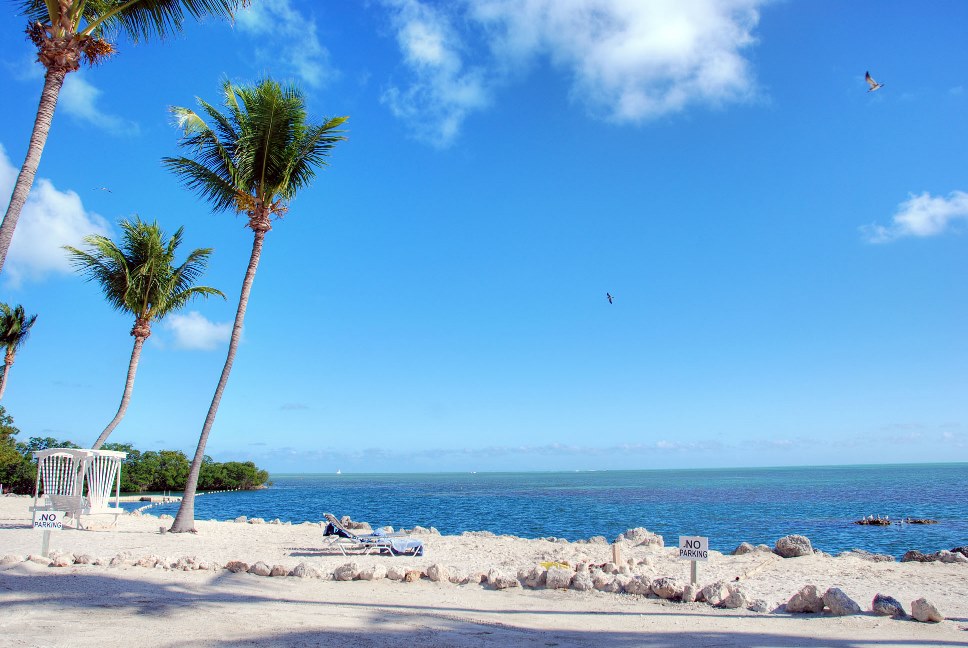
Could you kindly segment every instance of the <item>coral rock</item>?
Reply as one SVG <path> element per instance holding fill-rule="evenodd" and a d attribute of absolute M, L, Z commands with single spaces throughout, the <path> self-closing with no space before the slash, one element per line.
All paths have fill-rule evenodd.
<path fill-rule="evenodd" d="M 703 587 L 698 598 L 713 606 L 718 606 L 729 596 L 730 592 L 728 585 L 722 581 L 717 582 Z"/>
<path fill-rule="evenodd" d="M 824 594 L 822 598 L 825 605 L 833 616 L 844 616 L 860 614 L 861 610 L 860 606 L 839 588 L 834 587 L 828 589 Z"/>
<path fill-rule="evenodd" d="M 780 556 L 786 558 L 805 556 L 813 554 L 813 550 L 810 540 L 804 536 L 800 535 L 789 535 L 777 540 L 774 550 Z"/>
<path fill-rule="evenodd" d="M 422 578 L 424 574 L 421 570 L 416 570 L 412 569 L 406 571 L 404 575 L 404 582 L 414 582 L 418 581 Z"/>
<path fill-rule="evenodd" d="M 547 571 L 546 578 L 545 587 L 549 589 L 564 589 L 569 587 L 575 572 L 570 569 L 566 569 L 553 567 Z"/>
<path fill-rule="evenodd" d="M 437 563 L 428 567 L 427 572 L 428 579 L 433 582 L 441 582 L 445 583 L 449 582 L 449 572 L 447 567 L 441 564 Z"/>
<path fill-rule="evenodd" d="M 590 575 L 587 571 L 576 572 L 570 584 L 570 588 L 576 591 L 588 591 L 594 589 L 594 584 Z"/>
<path fill-rule="evenodd" d="M 941 622 L 944 618 L 935 606 L 923 597 L 912 602 L 911 607 L 911 616 L 918 621 L 923 622 L 930 622 L 934 623 Z"/>
<path fill-rule="evenodd" d="M 880 616 L 901 617 L 907 616 L 900 602 L 892 597 L 878 593 L 873 599 L 871 609 L 874 615 Z"/>
<path fill-rule="evenodd" d="M 284 565 L 276 564 L 271 569 L 269 575 L 271 577 L 283 577 L 288 575 L 289 571 Z"/>
<path fill-rule="evenodd" d="M 230 561 L 225 565 L 225 569 L 234 573 L 238 573 L 247 572 L 249 568 L 248 564 L 242 561 Z"/>
<path fill-rule="evenodd" d="M 334 570 L 334 579 L 338 581 L 348 581 L 356 579 L 359 575 L 361 570 L 359 564 L 355 562 L 350 562 L 342 565 Z"/>
<path fill-rule="evenodd" d="M 515 578 L 502 573 L 496 570 L 491 570 L 488 574 L 487 580 L 489 585 L 495 589 L 501 590 L 520 586 L 520 582 Z"/>
<path fill-rule="evenodd" d="M 812 585 L 806 585 L 790 599 L 786 606 L 786 611 L 790 613 L 820 613 L 823 609 L 825 604 L 823 600 L 819 595 L 816 586 Z"/>
<path fill-rule="evenodd" d="M 673 600 L 682 599 L 684 588 L 684 584 L 677 579 L 669 577 L 660 577 L 651 582 L 651 589 L 654 594 L 662 599 Z"/>
<path fill-rule="evenodd" d="M 746 542 L 742 542 L 732 553 L 732 555 L 742 555 L 756 551 L 756 548 L 750 543 Z"/>
<path fill-rule="evenodd" d="M 387 573 L 387 569 L 383 564 L 378 564 L 367 567 L 361 570 L 358 575 L 359 580 L 375 581 L 384 579 Z"/>

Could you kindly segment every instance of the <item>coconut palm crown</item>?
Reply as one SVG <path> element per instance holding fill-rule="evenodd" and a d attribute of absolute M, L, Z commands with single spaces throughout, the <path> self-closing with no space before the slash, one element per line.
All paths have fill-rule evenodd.
<path fill-rule="evenodd" d="M 222 85 L 224 112 L 199 99 L 200 113 L 187 108 L 171 108 L 183 135 L 181 145 L 189 151 L 189 156 L 164 158 L 163 162 L 185 185 L 211 204 L 214 211 L 232 211 L 248 215 L 247 225 L 254 233 L 252 249 L 242 287 L 225 363 L 204 423 L 179 510 L 171 528 L 171 532 L 194 532 L 194 497 L 205 449 L 231 370 L 241 336 L 244 318 L 266 235 L 272 228 L 272 220 L 285 214 L 293 197 L 313 180 L 316 168 L 326 165 L 326 159 L 335 145 L 346 138 L 338 128 L 348 117 L 336 117 L 317 124 L 309 123 L 302 93 L 294 86 L 284 87 L 269 78 L 251 86 L 235 86 L 226 80 Z"/>
<path fill-rule="evenodd" d="M 271 219 L 285 214 L 292 198 L 313 180 L 316 168 L 327 165 L 326 159 L 336 143 L 346 139 L 338 129 L 349 117 L 336 117 L 319 124 L 308 124 L 303 94 L 294 86 L 284 87 L 269 78 L 253 86 L 236 86 L 225 80 L 222 88 L 225 113 L 203 100 L 198 100 L 202 115 L 189 108 L 175 107 L 171 109 L 183 134 L 182 146 L 192 153 L 191 157 L 165 157 L 162 161 L 186 186 L 212 205 L 213 211 L 233 210 L 248 215 L 250 229 L 266 232 L 271 229 Z"/>
<path fill-rule="evenodd" d="M 100 62 L 115 52 L 113 41 L 122 36 L 133 42 L 140 42 L 154 36 L 162 38 L 181 31 L 188 15 L 198 20 L 207 15 L 232 18 L 238 8 L 247 6 L 251 0 L 14 0 L 19 13 L 28 19 L 27 36 L 37 48 L 37 59 L 46 69 L 45 80 L 26 156 L 12 193 L 0 229 L 0 270 L 2 270 L 19 217 L 32 185 L 49 132 L 60 90 L 67 74 L 78 70 L 82 60 L 92 65 Z"/>
<path fill-rule="evenodd" d="M 121 220 L 122 241 L 120 245 L 103 235 L 91 235 L 84 238 L 88 251 L 65 245 L 75 269 L 87 279 L 100 285 L 107 303 L 116 310 L 134 315 L 136 321 L 130 332 L 135 339 L 128 375 L 119 410 L 92 447 L 98 449 L 122 419 L 129 403 L 143 343 L 151 334 L 151 324 L 184 307 L 196 297 L 225 296 L 221 291 L 212 287 L 195 285 L 202 275 L 212 252 L 212 248 L 198 248 L 189 253 L 185 261 L 179 265 L 174 265 L 176 252 L 182 241 L 184 228 L 179 228 L 166 242 L 165 234 L 156 222 L 147 223 L 136 217 L 133 221 Z"/>
<path fill-rule="evenodd" d="M 37 319 L 37 315 L 27 316 L 24 308 L 20 305 L 12 307 L 5 303 L 0 303 L 0 346 L 5 348 L 4 362 L 0 379 L 0 400 L 3 396 L 11 368 L 14 363 L 16 354 L 26 341 L 32 327 Z"/>

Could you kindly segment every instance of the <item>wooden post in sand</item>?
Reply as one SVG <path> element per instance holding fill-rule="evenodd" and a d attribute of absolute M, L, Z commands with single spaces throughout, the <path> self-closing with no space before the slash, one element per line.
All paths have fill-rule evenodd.
<path fill-rule="evenodd" d="M 622 551 L 620 543 L 617 542 L 612 544 L 612 562 L 617 566 L 621 566 L 623 558 L 622 555 Z"/>

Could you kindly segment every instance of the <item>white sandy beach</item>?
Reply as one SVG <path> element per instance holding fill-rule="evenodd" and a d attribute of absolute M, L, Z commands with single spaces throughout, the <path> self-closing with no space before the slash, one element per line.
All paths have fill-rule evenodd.
<path fill-rule="evenodd" d="M 315 646 L 319 645 L 390 646 L 968 646 L 968 564 L 873 562 L 856 557 L 807 556 L 785 559 L 764 551 L 729 557 L 713 552 L 699 570 L 699 586 L 722 580 L 738 586 L 749 600 L 762 599 L 772 609 L 789 600 L 802 586 L 839 587 L 866 611 L 862 615 L 842 616 L 756 612 L 611 592 L 516 588 L 497 590 L 480 583 L 433 582 L 425 576 L 432 565 L 443 565 L 458 580 L 495 570 L 513 577 L 547 561 L 600 564 L 611 561 L 613 548 L 607 544 L 568 543 L 479 534 L 457 536 L 421 535 L 428 552 L 424 557 L 346 556 L 323 548 L 320 524 L 279 525 L 197 521 L 198 534 L 160 534 L 158 528 L 171 522 L 151 516 L 122 516 L 114 531 L 59 530 L 51 533 L 51 554 L 72 554 L 100 564 L 46 565 L 26 559 L 40 554 L 42 533 L 29 527 L 31 497 L 1 497 L 0 502 L 0 558 L 8 555 L 0 569 L 0 646 Z M 674 548 L 623 546 L 623 558 L 632 560 L 632 575 L 689 579 L 689 563 L 678 559 Z M 873 616 L 869 611 L 876 593 L 892 596 L 910 613 L 912 601 L 925 596 L 946 619 L 938 624 Z M 423 571 L 424 577 L 410 583 L 388 579 L 332 581 L 333 571 L 351 561 L 364 571 L 373 566 Z M 283 566 L 288 572 L 301 563 L 318 571 L 322 578 L 289 576 L 269 577 L 224 570 L 229 561 Z M 185 556 L 210 569 L 172 569 Z"/>

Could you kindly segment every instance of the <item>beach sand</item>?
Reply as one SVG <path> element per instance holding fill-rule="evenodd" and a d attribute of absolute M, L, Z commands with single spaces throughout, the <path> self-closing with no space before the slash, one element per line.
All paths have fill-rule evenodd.
<path fill-rule="evenodd" d="M 846 616 L 764 613 L 606 592 L 518 588 L 495 590 L 484 584 L 450 584 L 421 579 L 410 583 L 387 579 L 330 581 L 333 571 L 352 560 L 362 569 L 377 566 L 426 571 L 435 564 L 465 576 L 494 569 L 513 577 L 546 561 L 602 564 L 613 559 L 609 544 L 566 543 L 479 534 L 455 536 L 421 535 L 428 552 L 424 557 L 350 556 L 323 549 L 320 524 L 287 525 L 197 521 L 198 534 L 161 534 L 158 529 L 171 523 L 153 516 L 122 516 L 113 531 L 52 531 L 50 550 L 107 562 L 121 554 L 116 566 L 83 564 L 55 567 L 24 560 L 29 555 L 40 555 L 42 532 L 30 528 L 30 497 L 0 497 L 0 555 L 18 558 L 0 566 L 0 646 L 355 646 L 623 646 L 968 646 L 968 564 L 873 562 L 856 557 L 807 556 L 787 559 L 763 551 L 730 557 L 713 552 L 699 567 L 699 586 L 722 580 L 738 585 L 749 599 L 764 599 L 772 610 L 809 583 L 821 591 L 838 586 L 868 613 Z M 622 556 L 635 562 L 634 574 L 689 580 L 689 563 L 676 558 L 677 549 L 625 546 Z M 184 556 L 223 567 L 231 561 L 285 566 L 288 571 L 302 563 L 319 571 L 324 578 L 268 577 L 217 569 L 183 571 L 169 568 Z M 877 592 L 895 597 L 910 613 L 912 600 L 924 597 L 936 605 L 946 620 L 936 624 L 874 616 L 868 612 Z"/>

